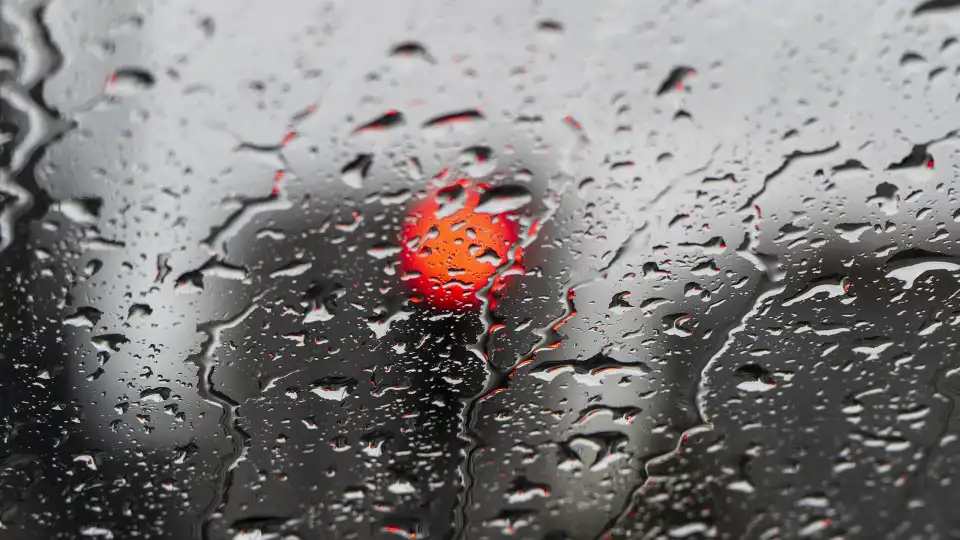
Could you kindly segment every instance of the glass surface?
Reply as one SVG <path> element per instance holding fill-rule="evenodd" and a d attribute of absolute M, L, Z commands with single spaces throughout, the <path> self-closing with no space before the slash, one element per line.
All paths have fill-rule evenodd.
<path fill-rule="evenodd" d="M 445 539 L 943 539 L 960 537 L 960 490 L 952 481 L 960 465 L 960 285 L 960 168 L 960 2 L 949 0 L 811 1 L 650 0 L 531 1 L 297 0 L 1 0 L 0 31 L 0 540 L 117 539 Z"/>

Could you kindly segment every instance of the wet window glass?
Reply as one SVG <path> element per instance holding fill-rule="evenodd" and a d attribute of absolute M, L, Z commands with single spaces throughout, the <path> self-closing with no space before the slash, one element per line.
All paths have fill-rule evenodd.
<path fill-rule="evenodd" d="M 273 540 L 322 539 L 564 540 L 743 539 L 947 539 L 960 534 L 954 467 L 960 467 L 960 285 L 960 123 L 960 2 L 950 0 L 772 1 L 676 0 L 515 1 L 255 0 L 4 0 L 0 6 L 0 539 L 117 539 Z"/>

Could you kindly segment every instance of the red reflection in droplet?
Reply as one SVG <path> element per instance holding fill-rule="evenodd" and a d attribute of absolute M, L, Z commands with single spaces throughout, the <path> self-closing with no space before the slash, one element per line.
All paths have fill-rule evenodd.
<path fill-rule="evenodd" d="M 475 212 L 485 185 L 477 185 L 466 179 L 459 179 L 451 186 L 438 190 L 411 208 L 405 220 L 401 236 L 402 250 L 400 258 L 404 273 L 402 280 L 416 293 L 422 296 L 424 305 L 443 310 L 456 310 L 479 307 L 480 303 L 476 293 L 487 284 L 518 239 L 519 227 L 510 215 L 479 213 Z"/>

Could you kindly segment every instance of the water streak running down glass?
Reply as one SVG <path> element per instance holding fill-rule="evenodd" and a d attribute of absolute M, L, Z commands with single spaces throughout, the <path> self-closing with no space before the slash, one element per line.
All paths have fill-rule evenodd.
<path fill-rule="evenodd" d="M 117 539 L 275 540 L 340 539 L 544 540 L 759 539 L 946 539 L 960 537 L 960 415 L 960 202 L 960 3 L 948 0 L 764 1 L 583 1 L 245 0 L 4 0 L 0 5 L 0 540 Z"/>

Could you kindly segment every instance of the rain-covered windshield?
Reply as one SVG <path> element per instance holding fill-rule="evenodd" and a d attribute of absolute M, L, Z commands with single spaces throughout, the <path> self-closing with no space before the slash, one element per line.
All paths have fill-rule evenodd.
<path fill-rule="evenodd" d="M 943 539 L 960 537 L 954 467 L 960 467 L 960 360 L 954 357 L 960 338 L 960 183 L 960 2 L 948 0 L 767 1 L 687 0 L 494 1 L 336 0 L 2 0 L 0 12 L 0 539 L 388 540 L 392 538 L 462 540 L 795 539 Z"/>

